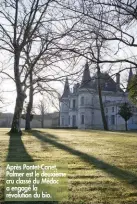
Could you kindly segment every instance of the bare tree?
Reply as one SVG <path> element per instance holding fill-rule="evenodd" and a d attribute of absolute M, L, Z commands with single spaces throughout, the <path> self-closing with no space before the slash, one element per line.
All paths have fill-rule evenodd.
<path fill-rule="evenodd" d="M 50 55 L 49 53 L 55 53 L 59 48 L 62 53 L 65 51 L 70 58 L 72 52 L 74 57 L 82 56 L 89 59 L 94 65 L 98 62 L 98 65 L 106 63 L 110 64 L 121 63 L 127 68 L 130 64 L 135 68 L 137 67 L 136 58 L 131 52 L 130 55 L 121 58 L 121 50 L 123 50 L 125 45 L 128 48 L 137 47 L 134 33 L 131 36 L 130 32 L 136 25 L 136 2 L 132 0 L 125 0 L 104 1 L 97 0 L 93 1 L 87 0 L 86 1 L 80 0 L 67 0 L 63 1 L 47 0 L 46 1 L 42 0 L 23 1 L 17 0 L 2 0 L 0 4 L 0 16 L 3 20 L 0 26 L 0 49 L 3 51 L 8 53 L 14 63 L 13 68 L 14 75 L 13 79 L 15 82 L 17 95 L 16 102 L 12 124 L 11 132 L 20 132 L 20 119 L 24 101 L 26 97 L 26 90 L 30 87 L 32 91 L 32 86 L 42 79 L 44 82 L 42 75 L 39 73 L 40 67 L 35 69 L 35 75 L 33 71 L 32 79 L 31 80 L 31 73 L 37 63 L 43 58 Z M 96 39 L 95 31 L 101 22 L 102 26 L 102 30 L 97 34 L 99 38 L 108 42 L 117 42 L 115 48 L 109 53 L 104 51 L 107 57 L 96 58 L 92 51 L 92 57 L 89 57 L 91 52 L 92 43 L 93 41 L 93 47 Z M 60 31 L 66 23 L 65 19 L 69 22 L 66 27 L 66 33 L 60 36 Z M 29 52 L 30 62 L 26 56 L 26 51 L 31 43 L 31 48 Z M 48 26 L 57 21 L 53 26 L 55 32 L 51 32 L 51 27 Z M 61 6 L 64 12 L 60 14 L 57 6 Z M 57 27 L 59 21 L 63 22 L 61 26 Z M 100 19 L 100 13 L 104 17 Z M 44 51 L 48 50 L 48 54 Z M 63 41 L 59 40 L 63 38 Z"/>
<path fill-rule="evenodd" d="M 64 9 L 65 10 L 70 12 L 71 17 L 79 19 L 79 27 L 73 30 L 73 40 L 79 38 L 79 34 L 83 34 L 83 40 L 81 41 L 79 48 L 75 46 L 80 44 L 76 43 L 74 47 L 74 43 L 70 44 L 72 45 L 68 51 L 74 52 L 78 55 L 79 54 L 84 57 L 86 57 L 86 50 L 85 46 L 87 46 L 87 42 L 91 41 L 93 39 L 92 35 L 94 32 L 94 28 L 97 28 L 101 22 L 102 26 L 102 30 L 98 34 L 102 40 L 108 41 L 109 45 L 112 51 L 108 53 L 104 52 L 106 55 L 105 57 L 99 60 L 99 64 L 118 64 L 120 68 L 119 72 L 120 71 L 129 68 L 131 64 L 133 68 L 137 68 L 136 57 L 133 49 L 137 46 L 136 39 L 135 41 L 136 35 L 135 31 L 136 27 L 136 1 L 132 0 L 128 1 L 129 0 L 113 0 L 115 1 L 110 0 L 106 1 L 94 0 L 92 1 L 88 0 L 82 1 L 84 0 L 75 0 L 71 1 L 67 0 L 61 4 Z M 92 59 L 92 64 L 97 60 Z M 86 28 L 88 24 L 90 29 Z M 104 18 L 100 18 L 101 15 Z M 75 38 L 74 36 L 75 33 Z"/>
<path fill-rule="evenodd" d="M 97 73 L 97 77 L 96 75 L 98 93 L 99 97 L 99 101 L 101 112 L 104 130 L 108 130 L 108 127 L 104 111 L 104 107 L 102 97 L 101 82 L 100 84 L 102 68 L 100 64 L 100 60 L 101 62 L 104 57 L 104 54 L 101 54 L 105 51 L 106 55 L 108 50 L 110 51 L 106 45 L 104 45 L 105 41 L 101 36 L 105 33 L 106 25 L 103 25 L 102 22 L 104 18 L 103 13 L 102 15 L 102 10 L 99 10 L 98 13 L 100 21 L 96 22 L 90 19 L 90 13 L 88 13 L 89 16 L 85 15 L 85 13 L 87 13 L 88 6 L 85 7 L 86 1 L 74 1 L 62 6 L 68 11 L 69 9 L 71 13 L 68 15 L 72 15 L 78 22 L 76 26 L 75 26 L 70 34 L 70 38 L 66 47 L 67 48 L 61 47 L 63 48 L 59 48 L 64 52 L 68 52 L 67 51 L 70 53 L 76 54 L 77 57 L 82 56 L 88 59 L 92 65 L 92 68 L 96 68 L 95 69 Z M 92 15 L 92 11 L 90 11 L 91 13 Z M 77 7 L 75 5 L 76 3 Z"/>
<path fill-rule="evenodd" d="M 44 22 L 46 22 L 46 16 L 50 3 L 55 1 L 50 0 L 44 1 L 40 0 L 26 1 L 25 2 L 17 0 L 16 1 L 12 0 L 3 0 L 0 4 L 0 10 L 1 18 L 3 18 L 4 19 L 0 26 L 0 43 L 1 41 L 0 48 L 2 49 L 9 52 L 13 57 L 14 63 L 14 78 L 16 86 L 17 95 L 16 102 L 13 119 L 11 130 L 10 132 L 20 132 L 20 120 L 24 101 L 26 97 L 26 88 L 25 84 L 28 74 L 26 73 L 27 71 L 23 65 L 24 63 L 23 54 L 23 50 L 33 38 L 33 44 L 35 44 L 39 32 L 41 32 L 43 25 L 44 27 Z M 23 80 L 21 79 L 24 78 Z"/>
<path fill-rule="evenodd" d="M 40 114 L 40 116 L 41 128 L 44 128 L 44 119 L 45 115 L 48 111 L 45 99 L 43 98 L 44 99 L 40 100 L 38 105 L 37 108 L 39 110 Z"/>
<path fill-rule="evenodd" d="M 97 65 L 98 90 L 101 110 L 104 127 L 107 131 L 107 125 L 103 108 L 101 93 L 100 80 L 100 68 L 102 64 L 107 64 L 108 70 L 109 72 L 112 65 L 118 64 L 119 68 L 117 69 L 113 66 L 115 70 L 112 71 L 117 72 L 121 72 L 127 69 L 133 68 L 137 69 L 136 56 L 132 50 L 131 52 L 131 48 L 135 48 L 137 45 L 135 40 L 136 36 L 135 30 L 137 17 L 136 16 L 137 12 L 136 7 L 136 1 L 133 0 L 127 1 L 116 0 L 112 1 L 111 0 L 107 1 L 93 0 L 94 1 L 86 0 L 74 0 L 72 1 L 65 1 L 62 5 L 66 11 L 66 13 L 70 11 L 69 15 L 74 18 L 75 17 L 79 22 L 76 26 L 71 33 L 70 40 L 67 46 L 66 51 L 62 46 L 61 50 L 75 53 L 78 56 L 82 56 L 88 59 L 92 64 Z M 107 49 L 102 46 L 102 42 L 107 43 Z M 104 53 L 102 58 L 101 53 Z M 101 24 L 101 29 L 99 28 Z"/>
<path fill-rule="evenodd" d="M 58 62 L 66 60 L 65 56 L 60 55 L 60 49 L 57 47 L 58 41 L 65 35 L 61 33 L 61 35 L 56 36 L 54 32 L 54 36 L 51 37 L 50 41 L 46 39 L 49 34 L 49 31 L 50 31 L 51 34 L 53 31 L 48 29 L 47 34 L 47 36 L 45 33 L 45 39 L 41 38 L 40 48 L 39 49 L 35 55 L 30 55 L 30 51 L 32 48 L 32 43 L 30 43 L 26 50 L 24 49 L 26 60 L 26 64 L 28 71 L 29 69 L 28 78 L 29 99 L 29 100 L 27 108 L 26 119 L 26 123 L 25 127 L 26 131 L 31 129 L 30 124 L 31 113 L 33 106 L 33 99 L 35 94 L 39 93 L 43 94 L 45 92 L 52 95 L 53 97 L 53 95 L 58 92 L 51 86 L 51 82 L 62 81 L 67 76 L 72 76 L 77 74 L 79 72 L 71 72 L 67 70 L 62 70 L 62 68 L 57 65 Z M 69 32 L 71 31 L 67 31 L 67 35 Z"/>
<path fill-rule="evenodd" d="M 62 17 L 57 7 L 58 3 L 54 0 L 34 0 L 30 1 L 28 0 L 24 1 L 16 0 L 18 1 L 12 0 L 2 0 L 0 4 L 0 18 L 4 19 L 0 26 L 0 49 L 5 51 L 9 53 L 9 55 L 13 57 L 14 66 L 14 75 L 13 79 L 15 82 L 17 95 L 16 102 L 12 124 L 11 131 L 9 132 L 20 132 L 20 120 L 24 101 L 26 97 L 26 91 L 29 87 L 28 82 L 30 79 L 27 78 L 31 75 L 32 70 L 37 62 L 44 56 L 48 46 L 48 54 L 55 52 L 56 42 L 60 43 L 60 34 L 62 29 L 61 25 L 60 27 L 61 31 L 56 24 Z M 29 65 L 26 56 L 26 51 L 31 43 L 31 48 L 29 51 L 29 55 L 31 59 Z M 51 27 L 54 26 L 54 32 L 51 32 Z M 53 26 L 53 22 L 57 22 L 54 24 Z M 31 58 L 33 55 L 33 60 Z M 64 35 L 63 33 L 62 39 Z"/>
<path fill-rule="evenodd" d="M 108 126 L 105 115 L 103 102 L 102 97 L 101 82 L 100 84 L 101 76 L 101 72 L 99 63 L 101 52 L 102 44 L 103 44 L 102 40 L 101 43 L 98 38 L 98 37 L 97 35 L 96 41 L 97 57 L 97 73 L 98 89 L 99 99 L 101 112 L 102 118 L 104 129 L 104 130 L 108 130 Z"/>

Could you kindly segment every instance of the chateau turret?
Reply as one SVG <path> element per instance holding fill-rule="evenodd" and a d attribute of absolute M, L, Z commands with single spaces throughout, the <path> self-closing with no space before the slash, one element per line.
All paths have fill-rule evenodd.
<path fill-rule="evenodd" d="M 132 68 L 130 68 L 128 79 L 127 88 L 126 92 L 127 91 L 128 93 L 128 88 L 131 80 L 133 76 Z"/>
<path fill-rule="evenodd" d="M 70 91 L 69 84 L 67 76 L 66 79 L 63 93 L 61 98 L 68 98 L 68 97 L 70 93 Z"/>
<path fill-rule="evenodd" d="M 91 88 L 91 80 L 89 68 L 88 62 L 86 62 L 85 67 L 83 74 L 82 80 L 80 88 Z"/>
<path fill-rule="evenodd" d="M 60 99 L 60 126 L 63 127 L 68 127 L 69 125 L 69 97 L 70 91 L 68 79 L 66 76 L 65 86 L 64 84 L 64 90 L 62 95 Z"/>

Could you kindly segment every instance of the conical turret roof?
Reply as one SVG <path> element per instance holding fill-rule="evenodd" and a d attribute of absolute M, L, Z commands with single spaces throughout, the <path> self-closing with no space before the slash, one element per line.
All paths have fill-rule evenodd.
<path fill-rule="evenodd" d="M 69 82 L 68 83 L 68 78 L 66 76 L 66 79 L 63 93 L 61 98 L 67 98 L 70 93 Z"/>
<path fill-rule="evenodd" d="M 91 88 L 91 80 L 89 68 L 88 62 L 86 62 L 85 67 L 83 74 L 82 80 L 80 88 Z"/>
<path fill-rule="evenodd" d="M 131 67 L 130 69 L 128 78 L 127 89 L 128 92 L 128 88 L 130 84 L 130 82 L 133 76 L 133 72 Z"/>
<path fill-rule="evenodd" d="M 130 68 L 128 80 L 129 83 L 130 81 L 133 76 L 132 68 Z"/>

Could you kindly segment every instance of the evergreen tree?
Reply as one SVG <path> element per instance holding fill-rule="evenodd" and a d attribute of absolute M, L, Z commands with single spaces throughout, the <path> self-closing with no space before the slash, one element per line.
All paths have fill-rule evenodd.
<path fill-rule="evenodd" d="M 132 116 L 133 115 L 132 112 L 131 106 L 126 102 L 124 103 L 120 106 L 120 109 L 118 113 L 125 121 L 125 126 L 126 132 L 128 130 L 127 126 L 127 122 Z"/>
<path fill-rule="evenodd" d="M 137 104 L 137 75 L 133 76 L 128 87 L 129 94 L 129 98 L 136 106 Z"/>

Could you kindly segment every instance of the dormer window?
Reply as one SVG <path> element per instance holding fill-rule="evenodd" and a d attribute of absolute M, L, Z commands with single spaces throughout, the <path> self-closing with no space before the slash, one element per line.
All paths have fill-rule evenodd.
<path fill-rule="evenodd" d="M 82 96 L 81 99 L 81 103 L 80 103 L 82 107 L 84 104 L 84 96 Z"/>

